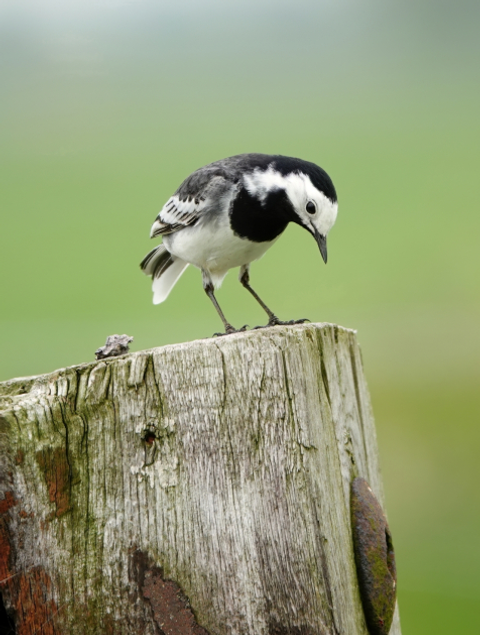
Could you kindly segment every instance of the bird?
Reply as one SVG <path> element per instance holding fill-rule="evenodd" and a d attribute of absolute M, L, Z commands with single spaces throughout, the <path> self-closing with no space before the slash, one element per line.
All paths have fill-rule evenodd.
<path fill-rule="evenodd" d="M 139 265 L 144 273 L 152 277 L 153 303 L 158 304 L 166 300 L 173 287 L 190 264 L 201 270 L 204 290 L 212 302 L 226 331 L 214 335 L 226 335 L 246 330 L 247 326 L 236 330 L 226 318 L 214 294 L 231 268 L 240 267 L 239 280 L 258 302 L 268 316 L 267 326 L 303 323 L 308 319 L 281 321 L 262 300 L 250 284 L 250 264 L 260 258 L 278 239 L 291 221 L 306 229 L 315 239 L 324 262 L 327 262 L 327 235 L 337 219 L 338 205 L 336 190 L 331 179 L 323 169 L 314 163 L 293 157 L 255 153 L 248 153 L 221 159 L 197 169 L 185 179 L 159 212 L 151 228 L 150 238 L 162 236 L 163 242 L 147 254 Z"/>

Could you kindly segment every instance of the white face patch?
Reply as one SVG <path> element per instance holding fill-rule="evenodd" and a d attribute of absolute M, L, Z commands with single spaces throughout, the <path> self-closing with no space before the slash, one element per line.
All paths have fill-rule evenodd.
<path fill-rule="evenodd" d="M 333 202 L 314 186 L 307 175 L 300 173 L 292 173 L 284 176 L 270 165 L 266 171 L 256 170 L 252 173 L 243 177 L 245 186 L 250 195 L 254 196 L 264 203 L 269 193 L 278 189 L 284 189 L 301 221 L 311 231 L 315 227 L 322 236 L 326 236 L 334 224 L 337 216 L 338 208 L 337 202 Z M 309 214 L 306 210 L 306 206 L 309 201 L 313 201 L 316 207 L 316 214 Z"/>

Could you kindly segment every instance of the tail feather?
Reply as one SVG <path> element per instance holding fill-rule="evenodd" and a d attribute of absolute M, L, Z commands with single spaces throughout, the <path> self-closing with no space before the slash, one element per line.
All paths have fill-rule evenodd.
<path fill-rule="evenodd" d="M 188 263 L 171 255 L 162 244 L 149 252 L 140 265 L 146 275 L 151 275 L 153 280 L 152 289 L 154 294 L 153 303 L 158 304 L 166 300 L 171 290 L 187 267 Z"/>
<path fill-rule="evenodd" d="M 160 268 L 170 260 L 172 260 L 172 256 L 166 249 L 163 245 L 159 245 L 147 254 L 140 264 L 141 269 L 143 270 L 146 275 L 154 275 L 156 271 Z"/>

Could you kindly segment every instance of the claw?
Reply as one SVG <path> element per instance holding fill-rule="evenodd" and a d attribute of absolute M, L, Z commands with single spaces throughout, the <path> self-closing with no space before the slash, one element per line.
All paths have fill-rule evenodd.
<path fill-rule="evenodd" d="M 235 329 L 235 328 L 230 326 L 229 328 L 227 327 L 226 331 L 223 333 L 215 333 L 214 332 L 213 337 L 219 337 L 232 334 L 246 331 L 249 325 L 245 325 L 239 329 Z"/>

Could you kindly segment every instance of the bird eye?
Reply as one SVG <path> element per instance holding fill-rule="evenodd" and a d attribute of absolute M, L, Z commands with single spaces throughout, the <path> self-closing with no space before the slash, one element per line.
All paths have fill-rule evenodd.
<path fill-rule="evenodd" d="M 312 201 L 308 201 L 306 205 L 306 211 L 310 214 L 315 214 L 316 210 L 316 206 L 315 205 Z"/>

